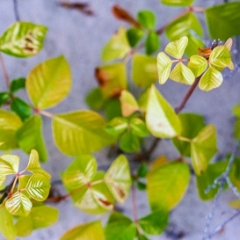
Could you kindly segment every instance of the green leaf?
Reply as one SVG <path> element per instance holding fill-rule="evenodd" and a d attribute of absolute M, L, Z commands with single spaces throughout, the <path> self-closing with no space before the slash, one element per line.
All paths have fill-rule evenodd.
<path fill-rule="evenodd" d="M 151 55 L 157 51 L 159 49 L 160 45 L 160 41 L 159 37 L 156 32 L 152 31 L 150 32 L 149 32 L 145 41 L 145 48 L 146 54 Z"/>
<path fill-rule="evenodd" d="M 162 233 L 167 226 L 168 224 L 168 213 L 161 210 L 159 211 L 155 211 L 146 216 L 139 219 L 138 221 L 140 226 L 143 230 L 146 233 L 152 235 L 158 235 Z"/>
<path fill-rule="evenodd" d="M 98 172 L 92 181 L 92 183 L 88 183 L 88 186 L 76 189 L 73 194 L 72 197 L 73 200 L 75 205 L 80 209 L 85 212 L 91 214 L 100 214 L 113 209 L 114 205 L 114 198 L 112 194 L 104 181 L 104 172 Z M 94 182 L 99 182 L 95 185 Z"/>
<path fill-rule="evenodd" d="M 135 47 L 143 37 L 144 35 L 144 31 L 142 29 L 136 28 L 131 28 L 127 30 L 127 35 L 128 41 L 131 47 Z"/>
<path fill-rule="evenodd" d="M 111 165 L 107 172 L 106 173 L 105 177 L 105 181 L 109 189 L 118 202 L 123 203 L 126 199 L 128 196 L 131 184 L 131 177 L 129 165 L 128 161 L 124 155 L 120 155 Z"/>
<path fill-rule="evenodd" d="M 25 88 L 26 78 L 19 78 L 12 80 L 10 84 L 10 91 L 13 93 L 21 89 Z"/>
<path fill-rule="evenodd" d="M 212 39 L 216 39 L 220 38 L 221 40 L 225 40 L 230 37 L 239 35 L 240 33 L 240 29 L 238 26 L 238 24 L 240 20 L 240 2 L 230 2 L 228 3 L 222 4 L 211 7 L 206 9 L 205 11 L 205 15 L 206 21 L 210 35 Z"/>
<path fill-rule="evenodd" d="M 138 238 L 138 240 L 151 240 L 148 238 L 144 235 L 139 235 Z"/>
<path fill-rule="evenodd" d="M 209 60 L 210 64 L 219 68 L 223 68 L 228 66 L 230 64 L 231 60 L 231 55 L 227 47 L 225 46 L 218 46 L 214 48 L 210 55 Z"/>
<path fill-rule="evenodd" d="M 68 190 L 73 190 L 77 188 L 79 188 L 87 183 L 92 181 L 96 173 L 97 169 L 97 164 L 96 160 L 93 156 L 89 155 L 80 155 L 70 164 L 64 172 L 62 176 L 63 182 L 65 186 Z"/>
<path fill-rule="evenodd" d="M 155 16 L 153 12 L 148 10 L 143 10 L 139 12 L 138 11 L 137 18 L 138 21 L 142 27 L 147 29 L 152 30 L 155 28 L 155 23 L 156 21 Z"/>
<path fill-rule="evenodd" d="M 69 230 L 63 234 L 60 238 L 60 240 L 80 240 L 78 239 L 85 240 L 105 240 L 104 232 L 100 221 L 97 221 L 93 222 L 87 223 L 80 225 L 79 225 Z"/>
<path fill-rule="evenodd" d="M 29 117 L 32 113 L 32 109 L 31 108 L 26 102 L 21 99 L 17 97 L 14 97 L 12 101 L 11 102 L 10 106 L 11 110 L 17 114 L 22 120 L 24 120 Z"/>
<path fill-rule="evenodd" d="M 235 120 L 234 127 L 234 136 L 235 140 L 238 140 L 240 137 L 240 118 L 239 117 Z"/>
<path fill-rule="evenodd" d="M 148 165 L 144 162 L 142 163 L 141 164 L 138 168 L 137 173 L 137 175 L 138 177 L 143 178 L 145 177 L 148 171 Z"/>
<path fill-rule="evenodd" d="M 201 25 L 198 19 L 194 13 L 190 12 L 189 12 L 185 14 L 171 23 L 167 26 L 165 31 L 168 38 L 173 41 L 181 37 L 186 36 L 193 35 L 191 34 L 193 31 L 199 36 L 203 36 L 203 30 Z M 196 51 L 197 53 L 197 48 Z"/>
<path fill-rule="evenodd" d="M 10 98 L 10 94 L 7 92 L 0 92 L 0 106 L 7 102 Z"/>
<path fill-rule="evenodd" d="M 199 87 L 200 89 L 205 91 L 209 91 L 215 88 L 218 88 L 222 83 L 223 79 L 222 75 L 219 71 L 212 67 L 209 67 L 206 71 L 201 78 L 199 83 Z"/>
<path fill-rule="evenodd" d="M 40 173 L 44 175 L 48 178 L 51 178 L 51 176 L 48 172 L 41 168 L 39 161 L 39 156 L 38 152 L 34 149 L 32 149 L 29 157 L 29 161 L 27 166 L 26 169 L 27 170 L 33 173 Z"/>
<path fill-rule="evenodd" d="M 122 114 L 124 117 L 130 116 L 130 115 L 139 110 L 139 107 L 137 102 L 135 98 L 131 93 L 126 90 L 123 90 L 121 93 L 120 100 L 121 104 Z"/>
<path fill-rule="evenodd" d="M 217 134 L 215 126 L 210 124 L 201 130 L 198 134 L 191 142 L 191 153 L 192 163 L 194 170 L 197 175 L 200 175 L 204 173 L 208 166 L 208 164 L 212 157 L 216 154 L 217 150 L 217 138 L 216 134 Z"/>
<path fill-rule="evenodd" d="M 45 228 L 55 224 L 58 219 L 59 215 L 59 211 L 57 209 L 50 206 L 33 206 L 33 207 L 30 213 L 27 217 L 19 217 L 15 225 L 17 230 L 17 235 L 21 237 L 24 237 L 30 235 L 33 230 L 36 229 Z"/>
<path fill-rule="evenodd" d="M 104 98 L 118 97 L 120 95 L 121 91 L 127 88 L 126 71 L 126 66 L 124 62 L 121 62 L 112 64 L 109 65 L 101 66 L 96 69 L 95 75 L 99 84 L 103 97 Z"/>
<path fill-rule="evenodd" d="M 35 55 L 42 49 L 47 29 L 45 26 L 35 24 L 28 22 L 17 22 L 12 25 L 4 32 L 0 38 L 0 51 L 1 51 L 9 55 L 11 55 L 17 57 L 29 57 Z"/>
<path fill-rule="evenodd" d="M 188 56 L 191 56 L 195 54 L 198 54 L 198 48 L 204 48 L 204 44 L 202 40 L 194 35 L 193 34 L 189 34 L 188 36 L 187 34 L 188 40 L 188 44 L 185 50 L 185 54 Z"/>
<path fill-rule="evenodd" d="M 17 155 L 8 154 L 0 156 L 0 175 L 6 176 L 7 175 L 14 174 L 18 173 L 19 166 L 19 162 L 20 160 L 18 156 Z"/>
<path fill-rule="evenodd" d="M 112 120 L 107 124 L 106 128 L 105 128 L 108 133 L 116 137 L 117 137 L 127 130 L 128 126 L 128 120 L 126 118 L 118 117 Z"/>
<path fill-rule="evenodd" d="M 160 52 L 157 57 L 157 66 L 159 82 L 160 84 L 164 84 L 167 80 L 169 77 L 172 65 L 172 61 L 164 52 Z"/>
<path fill-rule="evenodd" d="M 193 84 L 195 77 L 192 71 L 186 66 L 181 62 L 179 62 L 174 68 L 170 74 L 169 78 L 176 82 L 183 83 L 189 85 Z"/>
<path fill-rule="evenodd" d="M 181 123 L 182 129 L 181 136 L 185 138 L 192 139 L 197 136 L 197 135 L 202 128 L 204 128 L 205 124 L 205 122 L 203 116 L 197 114 L 189 113 L 180 113 L 179 116 Z M 177 138 L 173 138 L 172 141 L 175 146 L 178 150 L 182 157 L 183 156 L 189 157 L 191 156 L 190 149 L 190 143 L 185 141 L 178 140 Z"/>
<path fill-rule="evenodd" d="M 146 122 L 148 130 L 156 137 L 165 138 L 170 138 L 180 134 L 181 130 L 181 127 L 179 118 L 172 107 L 171 106 L 158 91 L 154 85 L 152 85 L 149 96 L 147 107 L 146 118 Z"/>
<path fill-rule="evenodd" d="M 143 87 L 145 88 L 151 86 L 151 84 L 155 82 L 158 77 L 157 73 L 156 58 L 140 54 L 134 54 L 132 60 L 132 69 L 131 76 L 134 83 L 139 87 Z"/>
<path fill-rule="evenodd" d="M 140 142 L 138 137 L 134 135 L 131 131 L 125 131 L 127 132 L 123 133 L 120 139 L 119 145 L 120 149 L 127 153 L 131 153 L 138 152 L 140 149 Z"/>
<path fill-rule="evenodd" d="M 147 128 L 146 127 L 146 123 L 142 120 L 139 118 L 132 118 L 130 121 L 130 126 L 131 132 L 135 135 L 139 137 L 145 137 L 150 135 L 150 134 Z"/>
<path fill-rule="evenodd" d="M 106 226 L 105 229 L 105 234 L 106 240 L 114 240 L 112 239 L 119 240 L 134 240 L 136 235 L 137 230 L 135 225 L 129 218 L 122 214 L 118 212 L 113 212 L 110 216 Z"/>
<path fill-rule="evenodd" d="M 208 65 L 208 63 L 206 59 L 204 57 L 196 55 L 194 55 L 190 57 L 190 61 L 188 63 L 188 67 L 190 68 L 194 75 L 196 77 L 200 76 L 206 69 Z"/>
<path fill-rule="evenodd" d="M 208 192 L 207 193 L 205 192 L 208 187 L 213 184 L 215 179 L 221 175 L 226 169 L 228 164 L 227 161 L 223 161 L 212 164 L 209 164 L 209 165 L 206 171 L 201 175 L 196 177 L 196 182 L 197 186 L 198 194 L 202 201 L 203 200 L 209 200 L 214 198 L 218 191 L 219 186 L 213 188 Z"/>
<path fill-rule="evenodd" d="M 155 168 L 149 171 L 147 175 L 147 194 L 150 206 L 153 211 L 157 210 L 161 210 L 168 211 L 172 209 L 180 202 L 184 195 L 187 189 L 189 182 L 190 178 L 190 174 L 189 170 L 188 165 L 182 162 L 178 162 L 174 161 L 174 162 L 164 164 L 164 165 Z"/>
<path fill-rule="evenodd" d="M 17 130 L 16 134 L 16 138 L 18 142 L 21 149 L 27 153 L 30 154 L 31 150 L 34 149 L 39 153 L 40 161 L 44 162 L 48 160 L 48 156 L 45 143 L 42 134 L 42 119 L 39 115 L 35 115 L 30 118 L 26 120 L 22 126 Z"/>
<path fill-rule="evenodd" d="M 137 182 L 137 189 L 141 191 L 145 191 L 146 189 L 146 184 L 144 182 L 138 181 Z"/>
<path fill-rule="evenodd" d="M 121 109 L 121 104 L 119 98 L 110 98 L 112 99 L 108 99 L 105 105 L 105 113 L 107 120 L 111 120 L 117 117 L 118 117 L 122 116 Z"/>
<path fill-rule="evenodd" d="M 12 215 L 8 212 L 4 206 L 1 206 L 0 209 L 0 232 L 6 240 L 7 239 L 15 239 L 17 234 L 16 229 L 14 225 L 14 219 Z"/>
<path fill-rule="evenodd" d="M 105 101 L 105 100 L 102 95 L 101 91 L 99 87 L 95 88 L 93 88 L 87 95 L 85 99 L 85 100 L 89 107 L 93 110 L 101 110 L 103 108 Z"/>
<path fill-rule="evenodd" d="M 39 109 L 44 109 L 52 107 L 56 105 L 60 102 L 69 94 L 72 82 L 71 77 L 71 73 L 70 68 L 64 56 L 60 56 L 55 58 L 49 59 L 41 63 L 32 69 L 30 73 L 28 74 L 26 82 L 26 89 L 29 97 L 33 105 Z"/>
<path fill-rule="evenodd" d="M 124 57 L 128 54 L 131 49 L 128 41 L 126 31 L 124 27 L 120 27 L 118 30 L 112 37 L 107 44 L 103 47 L 102 51 L 102 55 L 101 57 L 102 61 L 111 61 L 116 59 L 120 59 Z"/>
<path fill-rule="evenodd" d="M 240 103 L 238 104 L 237 104 L 233 107 L 232 112 L 232 114 L 238 117 L 240 117 Z"/>
<path fill-rule="evenodd" d="M 49 194 L 50 188 L 51 187 L 50 183 L 49 178 L 42 174 L 38 173 L 34 173 L 30 178 L 27 184 L 26 189 L 30 197 L 37 201 L 42 201 L 46 200 Z"/>
<path fill-rule="evenodd" d="M 32 204 L 30 200 L 22 193 L 17 191 L 17 192 L 12 195 L 5 203 L 5 206 L 8 211 L 13 215 L 18 216 L 26 216 L 30 213 L 32 206 Z"/>
<path fill-rule="evenodd" d="M 18 144 L 15 138 L 15 133 L 18 128 L 22 125 L 21 119 L 14 113 L 4 110 L 0 110 L 0 124 L 1 122 L 0 129 L 0 142 L 4 143 L 1 145 L 0 146 L 0 150 L 7 150 L 11 149 L 19 147 L 18 146 Z"/>
<path fill-rule="evenodd" d="M 194 1 L 195 0 L 161 0 L 161 3 L 166 5 L 175 6 L 191 6 Z"/>
<path fill-rule="evenodd" d="M 84 110 L 80 111 L 76 111 L 62 114 L 58 114 L 54 117 L 52 125 L 53 133 L 54 140 L 56 145 L 60 151 L 67 155 L 74 156 L 81 154 L 88 154 L 96 151 L 106 146 L 112 144 L 113 140 L 109 134 L 104 130 L 106 123 L 104 119 L 98 114 L 91 111 Z"/>
<path fill-rule="evenodd" d="M 187 46 L 188 42 L 188 38 L 185 36 L 184 36 L 179 39 L 175 41 L 168 43 L 168 44 L 165 49 L 166 52 L 171 56 L 177 59 L 181 59 Z"/>

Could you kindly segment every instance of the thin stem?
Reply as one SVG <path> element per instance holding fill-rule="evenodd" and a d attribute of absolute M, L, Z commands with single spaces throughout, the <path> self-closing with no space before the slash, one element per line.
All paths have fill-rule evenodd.
<path fill-rule="evenodd" d="M 191 142 L 191 139 L 186 138 L 181 136 L 177 136 L 176 139 L 187 142 Z"/>
<path fill-rule="evenodd" d="M 17 182 L 19 177 L 21 176 L 19 175 L 21 174 L 17 173 L 13 183 L 11 189 L 9 193 L 9 197 L 10 196 L 12 195 Z"/>
<path fill-rule="evenodd" d="M 0 62 L 1 66 L 4 76 L 4 78 L 8 89 L 10 86 L 10 79 L 8 74 L 7 71 L 3 58 L 1 52 L 0 55 Z"/>
<path fill-rule="evenodd" d="M 215 228 L 211 233 L 209 236 L 211 238 L 224 228 L 224 226 L 234 219 L 235 218 L 240 214 L 240 210 L 237 211 L 237 212 L 224 222 L 220 225 Z"/>
<path fill-rule="evenodd" d="M 18 10 L 18 5 L 17 0 L 13 0 L 14 10 L 15 17 L 16 21 L 20 21 L 20 18 Z"/>
<path fill-rule="evenodd" d="M 46 116 L 50 118 L 54 118 L 55 116 L 51 113 L 43 110 L 39 110 L 35 109 L 35 113 L 36 112 L 42 115 Z"/>
<path fill-rule="evenodd" d="M 188 91 L 180 104 L 175 110 L 176 113 L 179 113 L 185 106 L 185 105 L 195 89 L 199 82 L 202 75 L 200 75 L 200 76 L 196 78 L 194 82 Z"/>

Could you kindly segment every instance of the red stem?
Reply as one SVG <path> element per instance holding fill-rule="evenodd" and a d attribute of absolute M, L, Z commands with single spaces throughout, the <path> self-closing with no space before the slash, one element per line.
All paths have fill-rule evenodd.
<path fill-rule="evenodd" d="M 1 52 L 0 54 L 0 63 L 3 71 L 4 77 L 7 87 L 8 88 L 10 88 L 10 79 L 8 74 L 7 71 L 3 58 Z"/>

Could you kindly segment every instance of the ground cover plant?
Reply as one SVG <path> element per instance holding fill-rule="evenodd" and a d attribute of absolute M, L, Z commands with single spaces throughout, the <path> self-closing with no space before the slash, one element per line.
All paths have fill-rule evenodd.
<path fill-rule="evenodd" d="M 177 206 L 184 196 L 189 185 L 190 178 L 196 178 L 196 188 L 201 199 L 217 201 L 218 195 L 229 187 L 239 199 L 239 161 L 237 157 L 238 140 L 240 136 L 240 105 L 233 106 L 233 113 L 236 117 L 236 122 L 233 128 L 236 145 L 229 149 L 230 154 L 220 161 L 212 161 L 217 152 L 217 130 L 214 125 L 205 121 L 204 117 L 196 113 L 184 112 L 184 108 L 188 101 L 194 98 L 194 90 L 198 87 L 209 94 L 224 81 L 224 72 L 234 71 L 234 64 L 231 51 L 236 36 L 240 34 L 238 23 L 240 19 L 240 2 L 225 3 L 207 8 L 197 7 L 192 0 L 162 0 L 159 4 L 164 4 L 170 7 L 183 8 L 183 12 L 171 21 L 157 28 L 155 14 L 148 10 L 142 10 L 135 16 L 120 6 L 113 4 L 112 11 L 115 18 L 128 24 L 129 27 L 120 27 L 103 47 L 101 57 L 103 64 L 96 67 L 95 74 L 98 85 L 87 94 L 86 101 L 90 110 L 82 109 L 54 115 L 49 109 L 57 105 L 68 96 L 72 84 L 71 67 L 63 55 L 48 59 L 29 70 L 28 76 L 9 79 L 3 56 L 0 55 L 1 68 L 5 76 L 6 90 L 0 92 L 0 150 L 4 152 L 0 157 L 0 232 L 6 240 L 30 235 L 33 230 L 52 226 L 58 219 L 59 213 L 55 205 L 49 206 L 49 202 L 56 204 L 70 197 L 78 210 L 91 214 L 100 215 L 99 220 L 80 224 L 72 229 L 68 229 L 59 239 L 90 239 L 94 240 L 131 239 L 145 240 L 163 233 L 167 227 L 170 212 Z M 47 33 L 47 26 L 21 21 L 15 7 L 17 21 L 10 26 L 0 36 L 0 52 L 18 58 L 28 58 L 36 55 L 44 46 L 44 40 Z M 58 175 L 67 192 L 53 194 L 54 184 L 51 180 L 51 173 L 44 169 L 44 164 L 48 159 L 48 153 L 42 132 L 43 126 L 42 116 L 50 117 L 52 124 L 52 135 L 56 146 L 63 155 L 71 156 L 72 160 L 67 168 Z M 189 85 L 189 89 L 178 106 L 172 106 L 157 88 L 171 80 L 181 84 Z M 161 139 L 167 139 L 179 151 L 179 157 L 174 160 L 162 155 L 156 157 L 152 154 L 156 148 L 161 148 Z M 94 153 L 106 147 L 115 158 L 106 171 L 99 170 Z M 136 205 L 136 191 L 145 191 L 150 209 L 146 216 L 138 217 Z M 213 208 L 207 219 L 203 239 L 210 239 L 228 223 L 229 219 L 212 230 L 210 225 L 215 209 Z M 118 203 L 123 204 L 131 192 L 134 213 L 131 219 L 118 209 Z M 19 170 L 20 157 L 11 153 L 11 149 L 20 149 L 30 155 L 26 168 Z M 74 3 L 62 3 L 63 7 L 77 9 L 88 15 L 93 15 L 91 8 L 86 4 Z M 204 14 L 211 44 L 207 47 L 203 41 L 204 31 L 197 14 Z M 18 95 L 18 91 L 25 89 L 29 102 L 25 101 Z M 164 33 L 170 41 L 166 46 L 162 46 L 161 38 Z M 130 82 L 140 89 L 138 96 L 131 91 Z M 229 203 L 234 208 L 239 208 L 239 200 Z M 236 210 L 231 219 L 240 215 L 240 210 Z M 106 224 L 102 222 L 103 213 L 108 219 Z"/>

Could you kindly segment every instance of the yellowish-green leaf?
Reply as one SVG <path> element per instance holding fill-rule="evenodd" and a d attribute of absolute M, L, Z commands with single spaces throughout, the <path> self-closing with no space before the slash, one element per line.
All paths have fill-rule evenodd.
<path fill-rule="evenodd" d="M 191 4 L 195 1 L 193 0 L 161 0 L 161 4 L 162 3 L 166 5 L 175 6 L 191 6 Z"/>
<path fill-rule="evenodd" d="M 77 226 L 71 229 L 66 232 L 61 236 L 60 240 L 101 240 L 105 240 L 104 232 L 100 221 L 94 221 L 96 222 L 87 223 Z"/>
<path fill-rule="evenodd" d="M 13 216 L 9 213 L 3 205 L 1 205 L 0 208 L 0 233 L 3 235 L 4 239 L 12 240 L 15 239 L 17 234 L 16 229 L 14 225 L 14 220 Z"/>
<path fill-rule="evenodd" d="M 88 188 L 79 189 L 79 192 L 76 188 L 76 193 L 72 195 L 72 198 L 76 206 L 83 211 L 90 214 L 100 214 L 113 209 L 114 205 L 114 198 L 112 194 L 104 181 L 104 177 L 105 173 L 103 172 L 97 172 L 97 173 L 92 181 L 93 182 L 88 184 L 91 185 L 86 187 Z M 94 182 L 99 182 L 95 184 L 94 183 Z"/>
<path fill-rule="evenodd" d="M 108 133 L 116 137 L 117 137 L 127 130 L 129 124 L 127 119 L 122 117 L 116 117 L 107 124 L 106 128 L 105 128 Z"/>
<path fill-rule="evenodd" d="M 5 176 L 11 174 L 16 174 L 18 172 L 19 166 L 19 162 L 20 160 L 18 156 L 17 155 L 13 155 L 7 154 L 8 155 L 4 155 L 0 156 L 0 174 L 1 176 Z"/>
<path fill-rule="evenodd" d="M 132 60 L 132 71 L 131 75 L 134 83 L 139 87 L 148 87 L 157 80 L 158 76 L 157 72 L 156 59 L 157 58 L 145 55 L 138 54 L 134 54 Z"/>
<path fill-rule="evenodd" d="M 6 175 L 2 175 L 0 172 L 0 188 L 1 190 L 3 186 L 4 188 L 4 183 L 6 179 Z"/>
<path fill-rule="evenodd" d="M 127 88 L 126 71 L 126 67 L 125 63 L 121 62 L 120 63 L 116 63 L 108 65 L 98 67 L 95 72 L 95 75 L 100 87 L 100 89 L 104 98 L 108 98 L 121 96 L 120 95 L 121 91 Z"/>
<path fill-rule="evenodd" d="M 30 213 L 32 206 L 32 202 L 28 199 L 24 193 L 18 192 L 18 191 L 12 195 L 5 203 L 5 206 L 8 211 L 13 215 L 18 216 L 26 216 Z"/>
<path fill-rule="evenodd" d="M 180 59 L 181 59 L 187 46 L 188 42 L 188 38 L 185 36 L 184 36 L 179 39 L 175 41 L 171 42 L 166 46 L 165 51 L 170 55 L 175 58 Z"/>
<path fill-rule="evenodd" d="M 42 48 L 47 30 L 46 26 L 38 25 L 33 23 L 27 22 L 16 22 L 7 29 L 0 38 L 0 51 L 1 51 L 9 55 L 15 56 L 18 57 L 29 57 L 37 54 Z"/>
<path fill-rule="evenodd" d="M 233 200 L 229 202 L 228 203 L 229 206 L 234 209 L 240 209 L 240 200 L 238 199 L 234 200 Z"/>
<path fill-rule="evenodd" d="M 46 177 L 51 178 L 51 176 L 48 172 L 41 168 L 39 161 L 39 157 L 38 152 L 34 149 L 32 149 L 29 157 L 29 161 L 26 169 L 27 170 L 33 173 L 40 173 L 45 175 Z"/>
<path fill-rule="evenodd" d="M 80 154 L 88 154 L 96 151 L 106 146 L 112 144 L 113 140 L 110 135 L 106 133 L 104 129 L 106 122 L 100 115 L 96 113 L 91 111 L 84 110 L 82 111 L 76 111 L 68 113 L 56 115 L 53 120 L 53 135 L 55 143 L 57 146 L 64 154 L 72 156 L 76 156 Z"/>
<path fill-rule="evenodd" d="M 188 62 L 188 66 L 192 71 L 193 72 L 195 77 L 197 77 L 201 75 L 206 69 L 208 64 L 206 59 L 203 57 L 198 55 L 194 55 L 190 57 L 190 61 Z"/>
<path fill-rule="evenodd" d="M 107 172 L 106 173 L 105 177 L 105 181 L 109 189 L 118 202 L 123 203 L 126 199 L 128 197 L 131 184 L 131 178 L 129 165 L 128 161 L 124 155 L 120 155 L 111 165 Z"/>
<path fill-rule="evenodd" d="M 22 125 L 22 122 L 20 118 L 14 113 L 5 110 L 1 110 L 0 108 L 0 142 L 2 143 L 0 146 L 0 150 L 7 150 L 15 148 L 19 147 L 18 146 L 18 144 L 15 138 L 15 133 L 18 128 Z"/>
<path fill-rule="evenodd" d="M 43 136 L 42 129 L 42 119 L 39 115 L 35 115 L 25 121 L 21 127 L 17 130 L 16 134 L 16 138 L 21 149 L 25 151 L 26 153 L 30 154 L 31 150 L 34 149 L 39 153 L 40 161 L 43 162 L 47 161 L 48 157 L 47 151 Z"/>
<path fill-rule="evenodd" d="M 25 237 L 31 234 L 31 233 L 34 229 L 45 228 L 50 226 L 54 224 L 58 219 L 59 213 L 57 209 L 50 206 L 33 206 L 33 207 L 30 213 L 27 217 L 19 217 L 15 225 L 17 230 L 17 235 L 21 237 Z"/>
<path fill-rule="evenodd" d="M 132 94 L 126 90 L 123 90 L 121 93 L 120 100 L 121 104 L 122 114 L 124 117 L 130 116 L 133 113 L 139 110 L 139 108 L 138 104 L 136 100 Z"/>
<path fill-rule="evenodd" d="M 219 68 L 223 68 L 228 66 L 231 62 L 231 55 L 227 47 L 225 46 L 218 46 L 214 48 L 210 55 L 209 60 L 210 64 Z"/>
<path fill-rule="evenodd" d="M 102 51 L 102 54 L 101 59 L 104 61 L 110 61 L 121 58 L 125 57 L 131 49 L 127 38 L 126 31 L 124 27 L 120 27 L 118 30 L 112 37 L 109 41 L 104 47 Z"/>
<path fill-rule="evenodd" d="M 179 62 L 174 68 L 170 74 L 169 78 L 173 80 L 174 81 L 185 84 L 190 85 L 193 83 L 195 78 L 193 72 L 186 66 L 181 62 Z"/>
<path fill-rule="evenodd" d="M 217 134 L 215 126 L 210 124 L 201 130 L 197 136 L 192 140 L 191 145 L 191 153 L 192 163 L 195 173 L 198 175 L 202 174 L 207 169 L 209 162 L 214 155 L 216 154 L 217 150 Z"/>
<path fill-rule="evenodd" d="M 205 91 L 209 91 L 220 86 L 222 83 L 223 79 L 222 75 L 219 71 L 212 67 L 209 67 L 206 71 L 201 78 L 199 83 L 199 87 L 200 89 Z"/>
<path fill-rule="evenodd" d="M 26 89 L 29 97 L 34 106 L 39 109 L 43 109 L 52 107 L 56 105 L 64 99 L 68 94 L 70 90 L 72 83 L 71 73 L 69 65 L 64 56 L 60 56 L 55 58 L 49 59 L 41 63 L 35 67 L 31 70 L 27 77 L 26 84 Z"/>
<path fill-rule="evenodd" d="M 157 64 L 158 76 L 159 82 L 160 84 L 164 84 L 167 80 L 169 77 L 172 65 L 172 61 L 164 52 L 160 52 L 157 57 Z"/>
<path fill-rule="evenodd" d="M 97 169 L 97 164 L 96 160 L 93 156 L 89 155 L 80 155 L 70 164 L 64 172 L 62 176 L 63 182 L 65 186 L 68 190 L 73 190 L 82 186 L 92 181 L 96 173 Z"/>
<path fill-rule="evenodd" d="M 181 162 L 177 162 L 175 161 L 170 163 L 162 165 L 151 170 L 147 173 L 147 194 L 150 206 L 153 211 L 157 210 L 161 210 L 168 211 L 172 209 L 180 202 L 184 195 L 187 189 L 189 183 L 190 177 L 190 172 L 187 164 Z"/>
<path fill-rule="evenodd" d="M 154 85 L 152 85 L 150 92 L 147 106 L 146 119 L 147 128 L 154 136 L 162 138 L 170 138 L 179 135 L 181 131 L 181 126 L 179 118 L 172 107 L 171 106 L 158 91 Z"/>
<path fill-rule="evenodd" d="M 49 178 L 42 174 L 38 173 L 34 173 L 30 178 L 26 186 L 27 192 L 31 198 L 32 198 L 37 201 L 43 201 L 48 197 L 50 189 L 50 183 Z"/>

